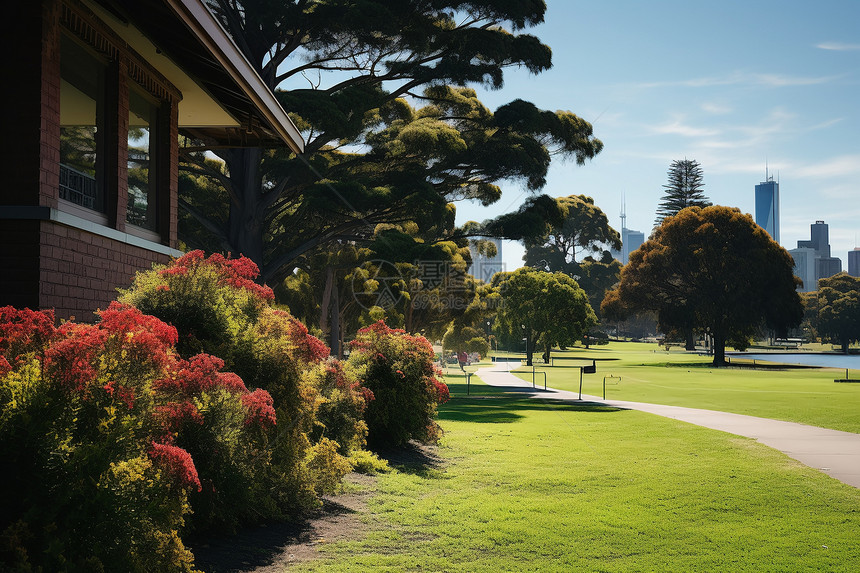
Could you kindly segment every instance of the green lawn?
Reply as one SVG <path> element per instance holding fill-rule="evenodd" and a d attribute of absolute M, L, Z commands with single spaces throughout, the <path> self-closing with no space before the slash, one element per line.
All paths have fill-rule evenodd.
<path fill-rule="evenodd" d="M 854 571 L 860 569 L 860 492 L 754 441 L 639 412 L 580 406 L 510 397 L 480 383 L 472 384 L 472 397 L 466 397 L 462 374 L 446 376 L 454 398 L 440 409 L 440 421 L 446 431 L 438 454 L 448 462 L 442 469 L 406 468 L 380 476 L 367 513 L 358 516 L 369 528 L 357 541 L 320 544 L 324 559 L 297 565 L 296 570 L 331 571 L 797 571 Z"/>
<path fill-rule="evenodd" d="M 607 380 L 606 398 L 711 409 L 777 419 L 860 433 L 860 384 L 835 384 L 834 379 L 844 377 L 845 370 L 812 368 L 767 370 L 739 369 L 734 368 L 716 369 L 710 367 L 710 358 L 688 354 L 676 349 L 668 353 L 656 344 L 634 343 L 612 343 L 606 346 L 557 352 L 553 356 L 586 356 L 598 358 L 618 358 L 612 361 L 598 362 L 597 373 L 583 375 L 583 393 L 602 397 L 604 376 L 611 375 L 621 376 L 621 382 Z M 538 366 L 536 370 L 547 372 L 548 386 L 564 390 L 579 391 L 579 365 L 586 363 L 559 360 L 551 367 Z M 519 376 L 531 382 L 531 372 Z"/>

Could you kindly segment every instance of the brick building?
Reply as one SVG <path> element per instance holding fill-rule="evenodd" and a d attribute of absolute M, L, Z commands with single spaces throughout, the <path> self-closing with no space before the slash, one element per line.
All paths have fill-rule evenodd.
<path fill-rule="evenodd" d="M 58 317 L 94 320 L 93 310 L 105 307 L 116 295 L 116 288 L 129 286 L 136 271 L 177 256 L 178 163 L 180 140 L 232 147 L 286 145 L 298 153 L 304 148 L 301 136 L 275 98 L 201 0 L 27 0 L 4 6 L 3 40 L 7 103 L 2 110 L 4 175 L 0 190 L 0 306 L 55 308 Z"/>

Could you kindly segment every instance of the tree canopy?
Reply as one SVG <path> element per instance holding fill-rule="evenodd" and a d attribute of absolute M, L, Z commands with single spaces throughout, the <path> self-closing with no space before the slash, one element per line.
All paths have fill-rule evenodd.
<path fill-rule="evenodd" d="M 676 214 L 684 208 L 693 206 L 706 207 L 712 204 L 703 193 L 703 169 L 696 160 L 690 160 L 686 159 L 673 161 L 668 171 L 668 183 L 663 186 L 665 193 L 658 207 L 656 220 L 655 224 L 659 225 L 665 218 Z"/>
<path fill-rule="evenodd" d="M 620 235 L 610 225 L 604 212 L 594 204 L 593 198 L 583 195 L 573 195 L 556 199 L 560 217 L 547 217 L 542 224 L 536 223 L 535 229 L 543 228 L 543 232 L 524 238 L 526 249 L 524 259 L 526 266 L 551 272 L 560 271 L 574 278 L 585 291 L 593 308 L 598 307 L 604 296 L 606 290 L 617 282 L 621 267 L 620 263 L 612 257 L 607 248 L 621 249 Z"/>
<path fill-rule="evenodd" d="M 567 346 L 582 338 L 597 321 L 586 295 L 573 278 L 561 272 L 550 273 L 524 267 L 512 272 L 497 273 L 493 278 L 493 286 L 498 288 L 502 300 L 497 314 L 496 325 L 513 335 L 521 333 L 526 339 L 527 364 L 532 366 L 534 349 L 539 344 L 543 346 L 547 359 L 553 346 Z"/>
<path fill-rule="evenodd" d="M 828 335 L 841 344 L 844 352 L 848 352 L 850 342 L 860 340 L 860 277 L 854 277 L 842 272 L 827 278 L 819 279 L 818 302 L 818 326 L 821 333 Z"/>
<path fill-rule="evenodd" d="M 305 152 L 300 158 L 283 150 L 241 149 L 211 149 L 224 163 L 219 169 L 202 153 L 208 142 L 196 140 L 183 148 L 187 173 L 216 180 L 222 188 L 220 207 L 212 205 L 211 194 L 187 185 L 180 201 L 196 227 L 189 235 L 200 246 L 247 255 L 260 266 L 263 281 L 277 281 L 289 275 L 314 249 L 340 241 L 361 242 L 376 238 L 377 225 L 415 223 L 411 234 L 425 243 L 455 237 L 453 200 L 475 200 L 487 205 L 499 199 L 501 181 L 516 181 L 535 191 L 543 187 L 551 158 L 556 154 L 583 163 L 601 150 L 603 144 L 593 136 L 591 124 L 569 112 L 542 111 L 530 103 L 517 99 L 492 111 L 481 103 L 469 83 L 501 89 L 504 69 L 516 65 L 536 74 L 551 67 L 550 48 L 522 30 L 542 22 L 546 8 L 544 1 L 512 2 L 493 0 L 478 2 L 443 1 L 428 3 L 348 0 L 283 2 L 279 0 L 208 0 L 214 12 L 269 87 L 273 89 L 306 140 Z"/>
<path fill-rule="evenodd" d="M 648 241 L 631 254 L 629 263 L 622 269 L 620 284 L 603 300 L 604 312 L 616 317 L 635 310 L 656 310 L 662 328 L 684 326 L 691 322 L 713 336 L 714 366 L 724 365 L 726 342 L 743 343 L 762 322 L 779 332 L 798 325 L 802 316 L 802 306 L 796 290 L 797 280 L 793 275 L 793 261 L 788 252 L 777 243 L 746 214 L 735 208 L 712 206 L 707 208 L 691 207 L 665 219 Z"/>

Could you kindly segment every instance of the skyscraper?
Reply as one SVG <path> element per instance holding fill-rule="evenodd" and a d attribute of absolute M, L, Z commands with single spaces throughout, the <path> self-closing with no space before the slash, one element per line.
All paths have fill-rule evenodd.
<path fill-rule="evenodd" d="M 819 279 L 829 277 L 842 271 L 842 264 L 839 258 L 831 256 L 831 248 L 829 244 L 829 227 L 823 220 L 819 220 L 810 226 L 810 240 L 797 240 L 797 248 L 789 251 L 795 262 L 795 274 L 805 282 L 800 292 L 807 292 L 817 290 L 817 283 Z"/>
<path fill-rule="evenodd" d="M 627 264 L 629 261 L 629 255 L 640 247 L 645 241 L 645 236 L 643 232 L 624 228 L 622 230 L 623 258 L 622 264 Z"/>
<path fill-rule="evenodd" d="M 788 251 L 794 262 L 794 275 L 801 279 L 802 285 L 797 289 L 801 292 L 809 292 L 817 290 L 816 267 L 815 263 L 816 259 L 814 250 L 807 247 L 799 247 Z"/>
<path fill-rule="evenodd" d="M 817 257 L 830 257 L 831 254 L 829 242 L 829 226 L 821 220 L 817 220 L 814 224 L 810 225 L 810 235 L 811 239 L 808 241 L 798 241 L 798 247 L 806 247 L 814 249 Z"/>
<path fill-rule="evenodd" d="M 609 250 L 613 257 L 618 260 L 624 265 L 629 262 L 629 254 L 639 248 L 645 241 L 645 233 L 626 228 L 626 204 L 622 198 L 622 210 L 620 215 L 622 224 L 621 234 L 622 246 L 621 252 L 614 249 Z"/>
<path fill-rule="evenodd" d="M 779 231 L 779 183 L 773 180 L 773 177 L 766 174 L 766 181 L 755 186 L 755 219 L 757 224 L 766 230 L 778 244 L 780 240 Z"/>
<path fill-rule="evenodd" d="M 852 276 L 856 277 L 860 277 L 860 247 L 855 247 L 853 251 L 848 251 L 848 273 Z"/>

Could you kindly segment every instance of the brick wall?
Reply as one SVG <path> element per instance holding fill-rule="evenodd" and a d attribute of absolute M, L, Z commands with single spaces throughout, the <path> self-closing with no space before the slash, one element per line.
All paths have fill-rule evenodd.
<path fill-rule="evenodd" d="M 11 3 L 6 15 L 12 26 L 5 26 L 0 42 L 8 54 L 16 54 L 5 62 L 16 82 L 16 103 L 1 108 L 5 137 L 0 140 L 0 149 L 10 165 L 0 189 L 0 210 L 4 206 L 30 206 L 63 210 L 59 200 L 60 136 L 60 39 L 63 17 L 80 18 L 81 26 L 92 26 L 89 38 L 102 33 L 108 44 L 117 38 L 84 6 L 71 1 L 74 17 L 65 13 L 61 0 L 32 0 Z M 39 215 L 32 219 L 0 218 L 0 305 L 36 308 L 55 308 L 58 317 L 93 322 L 95 309 L 104 308 L 117 297 L 116 287 L 129 287 L 136 271 L 169 261 L 168 256 L 60 224 Z M 105 125 L 109 147 L 103 158 L 105 164 L 108 226 L 122 233 L 125 229 L 127 193 L 127 150 L 129 61 L 135 56 L 119 42 L 109 57 L 106 80 L 110 89 L 105 105 L 109 117 Z M 163 177 L 159 180 L 159 230 L 164 244 L 174 248 L 177 244 L 178 102 L 182 95 L 172 87 L 166 88 L 153 78 L 145 83 L 163 91 L 158 164 Z M 155 73 L 138 65 L 138 75 Z"/>
<path fill-rule="evenodd" d="M 138 247 L 48 221 L 42 221 L 40 228 L 39 308 L 54 308 L 59 319 L 74 316 L 77 321 L 91 322 L 95 320 L 94 309 L 105 308 L 117 297 L 116 289 L 130 287 L 136 271 L 150 269 L 153 263 L 167 263 L 170 257 Z"/>

